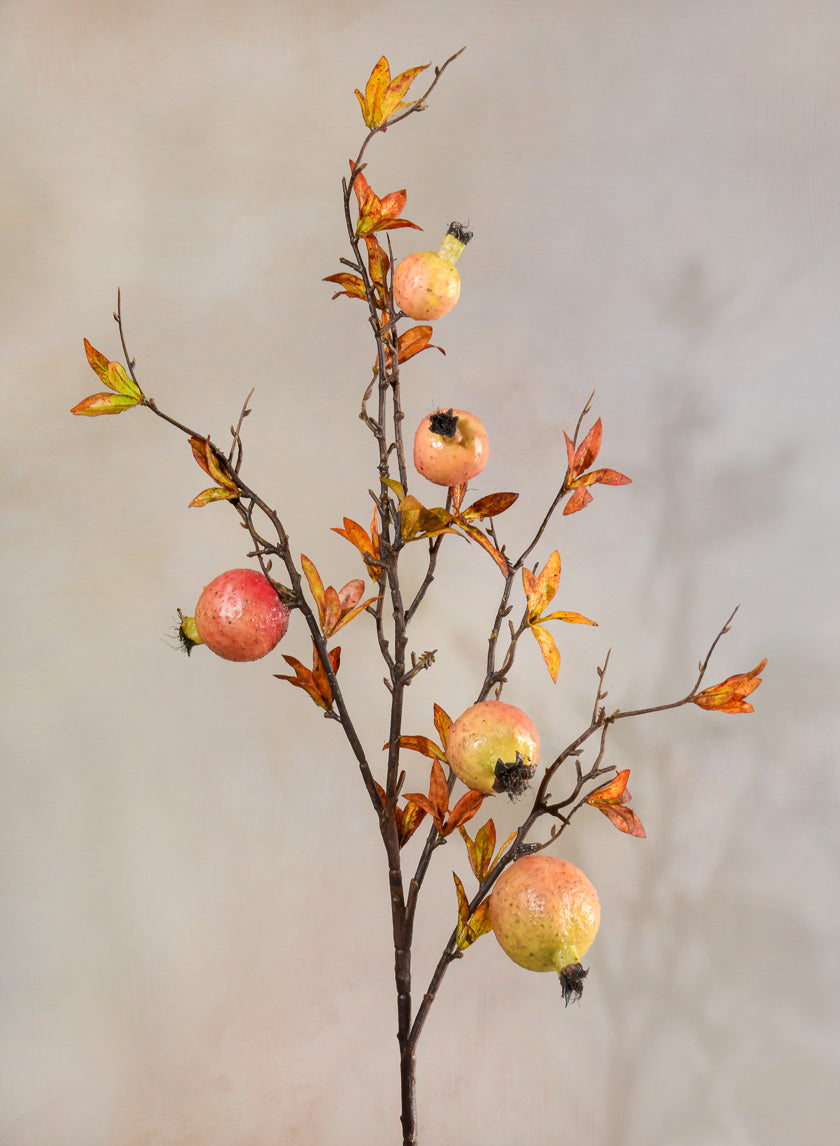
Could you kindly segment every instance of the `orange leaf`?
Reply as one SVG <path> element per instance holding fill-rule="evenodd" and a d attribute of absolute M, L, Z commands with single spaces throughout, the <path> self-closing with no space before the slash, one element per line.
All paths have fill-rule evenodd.
<path fill-rule="evenodd" d="M 468 538 L 475 541 L 489 553 L 505 577 L 507 577 L 509 570 L 508 562 L 504 554 L 499 551 L 482 531 L 459 515 L 456 520 L 460 528 Z"/>
<path fill-rule="evenodd" d="M 754 711 L 753 705 L 743 699 L 752 693 L 761 683 L 762 679 L 759 675 L 768 663 L 766 657 L 750 672 L 734 675 L 718 685 L 707 688 L 692 698 L 694 703 L 707 710 L 734 714 Z"/>
<path fill-rule="evenodd" d="M 443 826 L 443 822 L 435 805 L 424 795 L 419 793 L 406 794 L 405 798 L 409 805 L 415 806 L 432 816 L 438 831 L 441 832 Z"/>
<path fill-rule="evenodd" d="M 337 627 L 341 616 L 341 604 L 338 593 L 333 586 L 328 586 L 325 591 L 324 596 L 324 606 L 323 629 L 325 636 L 332 636 Z"/>
<path fill-rule="evenodd" d="M 529 613 L 529 618 L 538 619 L 544 608 L 554 597 L 558 588 L 561 571 L 561 559 L 558 551 L 554 551 L 549 558 L 541 572 L 536 577 L 529 569 L 523 568 L 523 584 L 526 594 Z"/>
<path fill-rule="evenodd" d="M 449 814 L 442 835 L 447 836 L 467 822 L 479 811 L 484 799 L 484 794 L 471 789 L 461 797 Z"/>
<path fill-rule="evenodd" d="M 469 902 L 461 881 L 457 874 L 453 872 L 453 876 L 455 883 L 458 902 L 458 911 L 459 931 L 465 928 L 469 917 Z"/>
<path fill-rule="evenodd" d="M 380 301 L 385 305 L 385 300 L 387 296 L 387 273 L 390 266 L 390 259 L 375 236 L 376 235 L 366 235 L 365 240 L 368 252 L 368 263 L 371 280 L 378 289 Z"/>
<path fill-rule="evenodd" d="M 191 437 L 189 441 L 195 460 L 203 470 L 221 486 L 236 492 L 236 484 L 230 473 L 226 462 L 218 456 L 211 446 L 208 439 Z"/>
<path fill-rule="evenodd" d="M 438 811 L 442 821 L 449 808 L 449 788 L 440 762 L 436 757 L 432 763 L 430 778 L 429 799 Z"/>
<path fill-rule="evenodd" d="M 400 365 L 425 349 L 437 349 L 444 354 L 443 348 L 432 345 L 429 341 L 432 333 L 432 326 L 422 325 L 413 327 L 403 332 L 398 338 L 398 361 Z"/>
<path fill-rule="evenodd" d="M 440 742 L 445 751 L 448 734 L 453 720 L 436 702 L 434 705 L 434 723 L 437 731 L 440 737 Z"/>
<path fill-rule="evenodd" d="M 567 623 L 571 623 L 584 624 L 597 627 L 598 623 L 585 617 L 577 612 L 563 611 L 557 611 L 546 615 L 542 615 L 539 619 L 541 623 L 550 620 L 561 620 Z"/>
<path fill-rule="evenodd" d="M 326 277 L 321 281 L 332 282 L 345 288 L 334 293 L 332 297 L 334 299 L 343 295 L 356 298 L 365 299 L 366 293 L 363 280 L 359 276 L 346 272 L 341 272 Z"/>
<path fill-rule="evenodd" d="M 627 806 L 630 801 L 630 795 L 626 788 L 631 770 L 625 769 L 618 773 L 614 778 L 591 793 L 586 798 L 586 802 L 600 811 L 621 831 L 638 838 L 646 838 L 644 828 L 635 813 Z"/>
<path fill-rule="evenodd" d="M 495 857 L 490 865 L 488 873 L 492 871 L 501 858 L 505 853 L 518 834 L 518 830 L 514 830 L 507 838 L 498 850 Z"/>
<path fill-rule="evenodd" d="M 342 615 L 350 610 L 355 608 L 359 602 L 364 591 L 364 582 L 360 579 L 353 579 L 344 585 L 338 592 Z"/>
<path fill-rule="evenodd" d="M 433 537 L 439 534 L 456 532 L 451 526 L 454 516 L 442 507 L 426 508 L 413 494 L 402 498 L 398 506 L 400 517 L 400 529 L 403 540 L 408 541 Z"/>
<path fill-rule="evenodd" d="M 417 74 L 429 66 L 428 64 L 406 70 L 392 80 L 390 76 L 390 67 L 386 57 L 382 56 L 375 66 L 367 82 L 364 96 L 358 89 L 354 92 L 359 100 L 365 124 L 373 130 L 378 130 L 390 116 L 410 105 L 401 101 Z"/>
<path fill-rule="evenodd" d="M 372 604 L 381 599 L 381 597 L 371 597 L 361 603 L 347 612 L 342 614 L 340 621 L 336 624 L 332 631 L 331 636 L 339 631 L 364 611 Z"/>
<path fill-rule="evenodd" d="M 610 469 L 599 469 L 583 475 L 578 479 L 576 484 L 585 485 L 603 484 L 616 486 L 631 483 L 631 479 L 622 474 Z"/>
<path fill-rule="evenodd" d="M 415 229 L 422 229 L 418 225 L 399 217 L 405 205 L 407 196 L 405 189 L 390 193 L 381 199 L 375 194 L 362 173 L 356 173 L 353 184 L 357 197 L 359 210 L 355 233 L 359 236 L 367 236 L 378 230 L 394 229 L 407 227 Z M 356 171 L 351 160 L 351 179 Z"/>
<path fill-rule="evenodd" d="M 323 631 L 326 612 L 325 592 L 322 580 L 313 562 L 305 555 L 301 553 L 301 565 L 318 609 L 321 626 Z"/>
<path fill-rule="evenodd" d="M 376 531 L 376 518 L 375 513 L 371 526 L 371 535 L 367 533 L 363 527 L 351 519 L 343 518 L 343 528 L 332 527 L 332 530 L 349 541 L 357 548 L 364 558 L 369 558 L 371 562 L 378 563 L 379 555 L 378 535 Z M 366 568 L 369 578 L 374 582 L 379 580 L 379 570 L 377 564 L 370 564 L 366 561 Z"/>
<path fill-rule="evenodd" d="M 646 838 L 646 833 L 640 821 L 634 811 L 627 806 L 619 805 L 596 805 L 601 812 L 609 819 L 618 830 L 637 838 Z"/>
<path fill-rule="evenodd" d="M 574 448 L 569 438 L 565 434 L 569 461 L 569 468 L 571 476 L 575 477 L 587 470 L 592 465 L 600 450 L 602 435 L 602 422 L 599 418 L 584 438 L 577 450 L 573 453 Z"/>
<path fill-rule="evenodd" d="M 440 760 L 445 762 L 446 759 L 445 754 L 430 738 L 422 735 L 405 735 L 400 737 L 398 742 L 400 747 L 416 751 L 430 758 Z M 386 744 L 383 748 L 387 749 L 390 745 Z"/>
<path fill-rule="evenodd" d="M 576 488 L 572 496 L 564 508 L 563 513 L 564 516 L 569 515 L 585 508 L 592 500 L 592 496 L 584 485 Z"/>
<path fill-rule="evenodd" d="M 556 683 L 560 664 L 560 654 L 553 637 L 548 631 L 539 625 L 532 623 L 529 627 L 538 643 L 553 682 Z"/>
<path fill-rule="evenodd" d="M 626 790 L 630 772 L 629 768 L 619 772 L 609 781 L 595 790 L 586 797 L 586 802 L 592 805 L 625 803 L 629 801 L 630 797 Z"/>
<path fill-rule="evenodd" d="M 576 450 L 568 434 L 564 435 L 566 443 L 568 459 L 567 488 L 574 491 L 562 514 L 569 515 L 586 507 L 593 498 L 586 487 L 597 484 L 614 485 L 629 484 L 631 479 L 616 471 L 609 469 L 601 469 L 587 473 L 599 453 L 602 436 L 602 425 L 600 417 Z"/>
<path fill-rule="evenodd" d="M 427 64 L 408 69 L 393 79 L 388 85 L 383 95 L 380 108 L 381 122 L 385 122 L 390 116 L 406 107 L 410 106 L 410 102 L 402 102 L 402 98 L 405 94 L 416 76 L 431 65 Z"/>
<path fill-rule="evenodd" d="M 470 941 L 473 942 L 492 929 L 489 911 L 490 903 L 489 897 L 479 905 L 471 916 L 468 922 L 468 932 L 470 937 Z"/>
<path fill-rule="evenodd" d="M 407 843 L 425 817 L 426 811 L 413 802 L 408 802 L 402 810 L 402 814 L 399 818 L 399 842 L 401 848 Z"/>
<path fill-rule="evenodd" d="M 91 343 L 85 337 L 84 344 L 87 359 L 92 369 L 96 372 L 100 379 L 106 386 L 110 386 L 109 376 L 109 361 L 103 354 L 93 347 Z"/>
<path fill-rule="evenodd" d="M 505 492 L 487 495 L 479 499 L 470 506 L 462 511 L 462 516 L 469 520 L 495 516 L 503 512 L 511 506 L 519 497 L 518 493 Z"/>
<path fill-rule="evenodd" d="M 309 670 L 296 658 L 284 654 L 284 659 L 294 671 L 295 676 L 274 674 L 278 679 L 287 680 L 292 684 L 305 690 L 319 707 L 329 710 L 333 702 L 333 694 L 329 679 L 321 663 L 316 646 L 313 640 L 313 669 Z M 337 673 L 340 662 L 340 648 L 336 647 L 328 654 L 333 673 Z"/>
<path fill-rule="evenodd" d="M 456 941 L 459 950 L 464 950 L 484 934 L 491 929 L 489 914 L 489 899 L 485 899 L 471 916 L 469 912 L 469 903 L 462 884 L 458 876 L 453 872 L 458 902 L 458 923 L 456 931 Z"/>

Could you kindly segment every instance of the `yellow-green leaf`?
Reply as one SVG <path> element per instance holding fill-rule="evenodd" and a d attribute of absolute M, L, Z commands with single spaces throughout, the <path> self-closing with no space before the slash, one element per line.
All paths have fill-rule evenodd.
<path fill-rule="evenodd" d="M 96 416 L 101 415 L 118 414 L 139 404 L 138 398 L 118 393 L 103 392 L 91 395 L 80 402 L 71 409 L 71 413 L 77 415 Z"/>
<path fill-rule="evenodd" d="M 107 385 L 116 392 L 132 397 L 139 402 L 143 396 L 141 390 L 122 366 L 116 362 L 110 362 L 108 371 Z"/>
<path fill-rule="evenodd" d="M 188 507 L 202 507 L 212 502 L 222 500 L 234 500 L 237 496 L 237 490 L 233 490 L 223 487 L 215 487 L 205 490 L 200 493 L 189 503 Z"/>

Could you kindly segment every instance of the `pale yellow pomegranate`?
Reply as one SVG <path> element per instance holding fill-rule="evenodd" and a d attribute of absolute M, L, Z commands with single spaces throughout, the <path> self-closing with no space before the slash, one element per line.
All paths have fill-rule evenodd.
<path fill-rule="evenodd" d="M 526 969 L 540 972 L 555 971 L 560 977 L 566 1002 L 580 996 L 587 971 L 583 969 L 580 962 L 596 936 L 600 921 L 600 904 L 596 890 L 582 871 L 563 859 L 543 854 L 522 856 L 502 872 L 491 893 L 489 910 L 492 929 L 501 947 L 514 962 Z"/>
<path fill-rule="evenodd" d="M 455 265 L 466 244 L 473 238 L 472 233 L 461 224 L 452 222 L 438 252 L 424 251 L 414 253 L 401 260 L 395 269 L 393 279 L 393 292 L 395 303 L 408 317 L 422 321 L 434 320 L 448 313 L 456 304 L 460 295 L 460 277 Z"/>
<path fill-rule="evenodd" d="M 470 707 L 454 721 L 447 736 L 446 758 L 453 771 L 468 787 L 488 795 L 504 792 L 513 798 L 522 794 L 535 773 L 541 744 L 537 730 L 523 710 L 499 700 L 484 700 Z"/>

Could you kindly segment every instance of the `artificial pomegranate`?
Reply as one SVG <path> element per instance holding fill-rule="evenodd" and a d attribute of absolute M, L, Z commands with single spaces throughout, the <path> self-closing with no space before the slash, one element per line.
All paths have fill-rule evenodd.
<path fill-rule="evenodd" d="M 461 224 L 452 222 L 438 252 L 422 251 L 409 255 L 398 264 L 393 274 L 393 292 L 395 303 L 408 317 L 422 321 L 434 320 L 449 312 L 457 303 L 460 293 L 460 277 L 455 264 L 467 243 L 474 235 Z"/>
<path fill-rule="evenodd" d="M 580 997 L 587 972 L 579 963 L 596 936 L 600 921 L 600 904 L 596 890 L 582 871 L 567 861 L 544 854 L 522 856 L 502 872 L 491 893 L 489 912 L 492 929 L 502 949 L 516 964 L 533 971 L 556 971 L 560 978 L 566 1003 Z"/>
<path fill-rule="evenodd" d="M 499 700 L 484 700 L 468 708 L 450 727 L 446 743 L 446 758 L 452 770 L 468 787 L 488 795 L 505 793 L 512 799 L 523 794 L 536 771 L 540 747 L 539 734 L 531 721 L 521 709 Z"/>
<path fill-rule="evenodd" d="M 286 633 L 289 619 L 289 610 L 266 577 L 261 572 L 246 568 L 227 571 L 210 582 L 202 592 L 195 610 L 195 626 L 202 642 L 223 659 L 240 662 L 260 659 L 272 650 Z"/>
<path fill-rule="evenodd" d="M 489 456 L 489 444 L 485 428 L 479 419 L 467 411 L 451 408 L 447 410 L 438 409 L 423 419 L 416 431 L 414 442 L 414 464 L 419 473 L 435 484 L 451 487 L 467 482 L 483 470 Z"/>

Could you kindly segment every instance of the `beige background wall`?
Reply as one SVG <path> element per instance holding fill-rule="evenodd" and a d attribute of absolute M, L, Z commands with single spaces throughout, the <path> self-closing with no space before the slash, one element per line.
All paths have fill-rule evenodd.
<path fill-rule="evenodd" d="M 448 356 L 422 355 L 404 373 L 408 425 L 441 402 L 475 409 L 491 432 L 493 459 L 475 491 L 522 490 L 504 535 L 521 546 L 563 470 L 562 440 L 592 389 L 605 426 L 603 461 L 634 477 L 627 490 L 601 489 L 587 513 L 554 523 L 545 543 L 564 557 L 559 605 L 597 618 L 599 629 L 561 632 L 561 680 L 552 688 L 534 648 L 523 647 L 507 696 L 530 711 L 550 752 L 586 723 L 598 664 L 611 647 L 610 700 L 626 708 L 676 697 L 734 604 L 743 608 L 712 666 L 712 681 L 770 659 L 751 719 L 681 711 L 615 730 L 609 759 L 633 770 L 633 797 L 649 839 L 627 840 L 594 813 L 577 821 L 564 850 L 599 886 L 604 917 L 582 1006 L 563 1010 L 555 980 L 521 972 L 486 938 L 449 974 L 419 1050 L 424 1143 L 620 1146 L 825 1146 L 838 1140 L 837 382 L 840 353 L 840 8 L 831 0 L 378 3 L 6 0 L 0 7 L 0 377 L 3 389 L 3 745 L 0 847 L 0 1141 L 6 1146 L 263 1146 L 275 1142 L 354 1146 L 397 1141 L 396 1049 L 383 856 L 358 777 L 334 726 L 273 675 L 283 660 L 238 667 L 173 652 L 169 623 L 219 570 L 244 563 L 243 536 L 225 507 L 185 510 L 201 479 L 181 440 L 143 412 L 102 422 L 70 419 L 67 409 L 92 389 L 82 336 L 116 357 L 115 294 L 121 285 L 128 337 L 146 388 L 171 413 L 221 435 L 256 385 L 247 441 L 247 477 L 278 505 L 293 541 L 338 585 L 357 574 L 352 551 L 328 527 L 368 516 L 373 444 L 356 416 L 372 352 L 360 309 L 320 283 L 345 252 L 338 183 L 363 134 L 354 92 L 383 51 L 397 70 L 469 47 L 436 91 L 429 111 L 375 143 L 367 175 L 379 192 L 408 187 L 408 210 L 434 246 L 450 218 L 468 218 L 478 236 L 463 260 L 463 301 L 436 333 Z M 416 649 L 439 648 L 438 665 L 410 689 L 406 730 L 430 732 L 433 700 L 455 715 L 474 699 L 498 576 L 481 554 L 452 543 L 417 627 Z M 358 621 L 345 637 L 342 676 L 369 751 L 378 758 L 385 710 L 370 635 Z M 424 983 L 453 920 L 452 867 L 467 875 L 458 840 L 439 853 L 419 922 L 417 980 Z M 306 659 L 307 636 L 298 618 L 283 649 Z M 421 787 L 427 771 L 418 756 L 406 788 Z"/>

